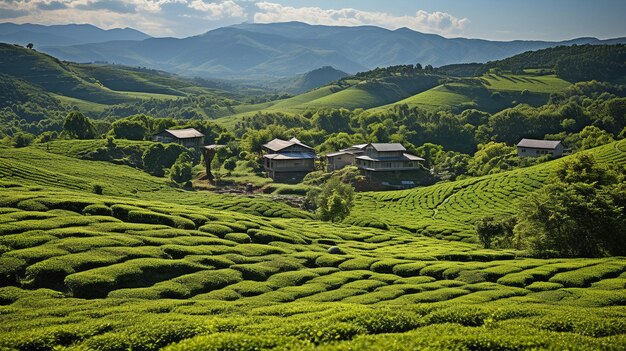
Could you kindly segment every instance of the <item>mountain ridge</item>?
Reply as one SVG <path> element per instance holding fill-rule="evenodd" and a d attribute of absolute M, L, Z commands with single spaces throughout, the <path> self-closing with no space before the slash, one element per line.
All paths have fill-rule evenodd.
<path fill-rule="evenodd" d="M 374 26 L 358 26 L 352 27 L 313 25 L 300 22 L 265 23 L 245 23 L 217 28 L 198 35 L 184 38 L 162 38 L 150 37 L 139 40 L 117 40 L 93 43 L 77 43 L 69 45 L 37 45 L 38 49 L 61 59 L 76 62 L 107 62 L 135 66 L 143 66 L 189 76 L 269 81 L 303 74 L 321 67 L 330 66 L 350 74 L 393 65 L 418 63 L 439 66 L 456 63 L 486 62 L 506 58 L 523 52 L 563 45 L 626 43 L 626 38 L 617 38 L 602 40 L 595 38 L 577 38 L 559 42 L 519 40 L 505 42 L 463 38 L 446 38 L 436 34 L 423 33 L 404 28 L 392 30 Z"/>

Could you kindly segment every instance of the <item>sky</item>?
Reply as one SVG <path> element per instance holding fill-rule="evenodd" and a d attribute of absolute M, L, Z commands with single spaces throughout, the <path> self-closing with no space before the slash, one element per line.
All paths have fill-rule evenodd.
<path fill-rule="evenodd" d="M 132 27 L 155 37 L 185 37 L 200 34 L 213 29 L 242 22 L 261 23 L 299 21 L 312 24 L 350 26 L 373 25 L 391 29 L 406 27 L 421 32 L 438 34 L 447 37 L 462 37 L 495 40 L 563 40 L 581 37 L 596 37 L 602 39 L 620 37 L 626 37 L 626 0 L 436 0 L 194 0 L 0 0 L 0 22 L 52 24 L 89 23 L 104 29 Z"/>

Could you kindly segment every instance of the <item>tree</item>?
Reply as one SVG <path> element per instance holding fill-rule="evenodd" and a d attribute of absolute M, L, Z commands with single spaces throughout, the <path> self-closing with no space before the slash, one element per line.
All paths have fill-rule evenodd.
<path fill-rule="evenodd" d="M 509 247 L 513 246 L 513 239 L 514 227 L 516 223 L 515 217 L 511 216 L 500 216 L 496 217 L 490 216 L 479 219 L 476 223 L 476 231 L 481 242 L 485 248 L 491 248 L 492 246 L 505 247 Z"/>
<path fill-rule="evenodd" d="M 324 185 L 317 199 L 317 210 L 319 215 L 322 220 L 336 222 L 340 221 L 349 215 L 351 209 L 354 203 L 354 189 L 351 185 L 342 183 L 338 178 L 331 177 Z"/>
<path fill-rule="evenodd" d="M 118 139 L 139 140 L 143 140 L 148 132 L 148 129 L 145 124 L 140 121 L 134 120 L 125 119 L 121 119 L 116 121 L 111 124 L 111 135 Z"/>
<path fill-rule="evenodd" d="M 13 139 L 14 145 L 17 149 L 18 148 L 24 147 L 29 145 L 33 142 L 35 138 L 33 134 L 29 133 L 21 132 L 19 132 L 14 135 Z"/>
<path fill-rule="evenodd" d="M 188 153 L 184 152 L 179 155 L 175 163 L 171 166 L 169 174 L 170 174 L 170 179 L 175 182 L 181 184 L 187 182 L 191 180 L 193 176 L 193 169 L 192 158 Z"/>
<path fill-rule="evenodd" d="M 611 134 L 595 126 L 586 126 L 579 134 L 580 145 L 579 146 L 580 150 L 585 150 L 606 144 L 614 141 L 614 140 Z"/>
<path fill-rule="evenodd" d="M 598 164 L 591 155 L 577 154 L 572 161 L 566 162 L 557 172 L 553 182 L 535 193 L 529 195 L 522 201 L 517 215 L 519 223 L 515 228 L 516 235 L 526 240 L 532 251 L 540 256 L 583 257 L 596 257 L 608 255 L 626 255 L 626 213 L 623 208 L 626 202 L 625 170 L 619 168 Z"/>
<path fill-rule="evenodd" d="M 63 130 L 65 134 L 71 138 L 80 139 L 91 139 L 95 138 L 95 131 L 94 126 L 90 119 L 86 117 L 81 113 L 77 111 L 70 111 L 67 115 L 64 121 Z"/>
<path fill-rule="evenodd" d="M 231 157 L 224 161 L 223 166 L 223 168 L 230 172 L 232 172 L 236 167 L 236 159 L 235 157 Z"/>

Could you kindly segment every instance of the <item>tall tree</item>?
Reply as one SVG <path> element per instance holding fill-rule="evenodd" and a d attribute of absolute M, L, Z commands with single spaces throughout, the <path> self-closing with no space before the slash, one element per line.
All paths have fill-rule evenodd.
<path fill-rule="evenodd" d="M 86 117 L 81 113 L 77 111 L 70 111 L 67 115 L 64 121 L 63 130 L 65 134 L 71 138 L 80 139 L 93 139 L 96 135 L 94 126 L 90 119 Z"/>

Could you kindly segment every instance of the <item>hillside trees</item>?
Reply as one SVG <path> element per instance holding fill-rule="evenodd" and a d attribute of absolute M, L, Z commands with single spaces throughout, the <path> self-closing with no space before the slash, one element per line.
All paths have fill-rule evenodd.
<path fill-rule="evenodd" d="M 64 133 L 71 138 L 80 139 L 91 139 L 95 138 L 96 134 L 94 126 L 91 120 L 78 111 L 70 111 L 67 115 L 64 121 L 63 128 Z"/>
<path fill-rule="evenodd" d="M 336 222 L 340 221 L 349 215 L 350 211 L 354 204 L 354 189 L 352 185 L 343 183 L 338 177 L 332 177 L 323 185 L 322 189 L 317 198 L 317 208 L 318 214 L 322 220 Z"/>
<path fill-rule="evenodd" d="M 193 168 L 192 157 L 186 152 L 184 152 L 179 155 L 174 163 L 171 167 L 169 171 L 169 175 L 171 180 L 179 184 L 185 183 L 191 180 L 193 176 L 192 169 Z"/>
<path fill-rule="evenodd" d="M 155 143 L 143 152 L 142 158 L 144 169 L 149 173 L 156 176 L 165 176 L 165 169 L 169 169 L 177 160 L 180 155 L 189 150 L 177 144 L 169 144 Z"/>
<path fill-rule="evenodd" d="M 575 156 L 573 160 L 566 162 L 556 173 L 555 181 L 535 193 L 529 195 L 521 202 L 517 217 L 519 222 L 515 229 L 516 234 L 528 243 L 530 249 L 538 256 L 591 257 L 626 254 L 626 200 L 625 169 L 597 163 L 592 155 L 582 153 Z"/>
<path fill-rule="evenodd" d="M 142 122 L 134 120 L 126 119 L 121 119 L 116 121 L 111 124 L 111 133 L 114 137 L 119 139 L 140 140 L 144 139 L 148 131 L 146 127 Z"/>

